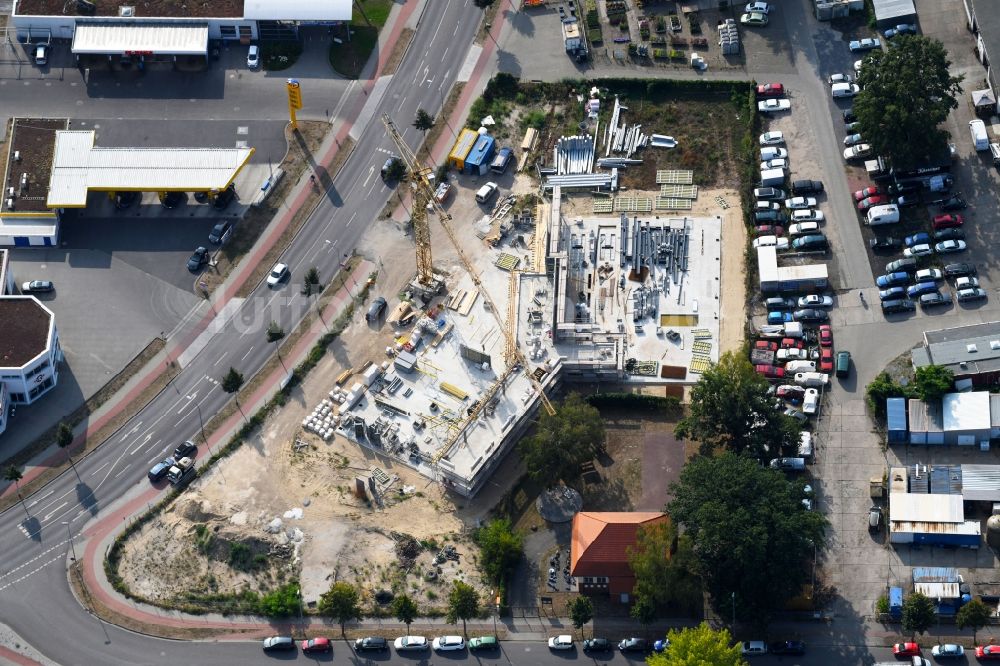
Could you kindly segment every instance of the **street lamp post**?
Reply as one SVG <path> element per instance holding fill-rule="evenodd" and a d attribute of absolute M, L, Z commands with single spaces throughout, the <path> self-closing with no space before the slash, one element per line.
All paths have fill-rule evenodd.
<path fill-rule="evenodd" d="M 72 560 L 76 561 L 75 547 L 73 539 L 73 535 L 71 531 L 70 526 L 71 525 L 69 521 L 61 521 L 63 525 L 66 525 L 69 538 L 69 542 L 71 547 L 72 556 Z"/>
<path fill-rule="evenodd" d="M 736 596 L 734 591 L 731 595 L 732 605 L 732 627 L 735 632 L 736 615 L 736 611 L 735 602 Z"/>

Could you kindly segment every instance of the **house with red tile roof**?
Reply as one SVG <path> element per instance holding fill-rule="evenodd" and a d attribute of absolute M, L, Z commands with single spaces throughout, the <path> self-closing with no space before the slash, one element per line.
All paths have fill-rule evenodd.
<path fill-rule="evenodd" d="M 583 594 L 606 595 L 622 603 L 629 603 L 635 580 L 634 575 L 628 563 L 628 549 L 636 546 L 639 527 L 668 523 L 669 519 L 664 513 L 652 512 L 580 512 L 574 516 L 572 526 L 570 573 L 576 578 L 578 590 Z"/>

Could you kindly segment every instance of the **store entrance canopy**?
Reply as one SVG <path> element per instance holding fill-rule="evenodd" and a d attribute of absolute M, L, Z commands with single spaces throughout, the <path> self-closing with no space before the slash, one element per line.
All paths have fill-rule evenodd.
<path fill-rule="evenodd" d="M 204 23 L 162 24 L 78 23 L 75 29 L 72 47 L 72 53 L 79 55 L 89 54 L 106 55 L 206 55 L 208 47 L 208 25 Z"/>

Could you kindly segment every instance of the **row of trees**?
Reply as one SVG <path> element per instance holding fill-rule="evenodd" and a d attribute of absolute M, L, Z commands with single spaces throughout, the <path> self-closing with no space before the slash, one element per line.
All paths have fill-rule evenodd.
<path fill-rule="evenodd" d="M 329 590 L 321 596 L 318 605 L 319 612 L 335 619 L 339 623 L 344 636 L 346 624 L 364 618 L 364 609 L 360 593 L 354 585 L 344 581 L 340 581 L 333 584 Z M 449 593 L 446 617 L 449 623 L 456 624 L 461 620 L 463 627 L 463 635 L 467 633 L 466 628 L 467 620 L 478 617 L 482 611 L 479 594 L 472 586 L 460 581 L 455 581 Z M 405 624 L 409 633 L 409 625 L 417 618 L 419 612 L 418 605 L 409 595 L 402 594 L 392 599 L 391 611 L 397 620 Z"/>

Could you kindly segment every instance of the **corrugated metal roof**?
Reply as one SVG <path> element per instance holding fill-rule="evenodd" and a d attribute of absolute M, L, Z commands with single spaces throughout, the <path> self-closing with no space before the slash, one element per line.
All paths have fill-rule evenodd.
<path fill-rule="evenodd" d="M 786 266 L 778 268 L 778 279 L 781 281 L 804 280 L 824 280 L 828 279 L 828 272 L 826 264 L 805 264 L 801 265 Z"/>
<path fill-rule="evenodd" d="M 1000 369 L 1000 322 L 995 321 L 986 323 L 933 331 L 924 332 L 924 348 L 926 353 L 912 358 L 914 368 L 932 364 L 948 367 L 957 375 L 973 374 Z"/>
<path fill-rule="evenodd" d="M 987 430 L 991 427 L 990 406 L 990 393 L 985 391 L 964 393 L 949 393 L 944 395 L 942 401 L 942 407 L 945 431 L 966 431 Z"/>
<path fill-rule="evenodd" d="M 86 206 L 87 191 L 187 191 L 223 189 L 229 185 L 254 152 L 252 148 L 101 148 L 93 147 L 94 131 L 57 131 L 47 205 L 53 208 Z"/>
<path fill-rule="evenodd" d="M 914 567 L 911 574 L 914 583 L 947 582 L 959 582 L 959 574 L 957 568 L 951 567 L 934 567 L 924 566 L 922 567 Z"/>
<path fill-rule="evenodd" d="M 0 236 L 25 236 L 30 237 L 53 236 L 56 234 L 58 227 L 58 221 L 53 217 L 51 223 L 47 223 L 42 220 L 35 218 L 30 221 L 12 220 L 8 218 L 2 218 L 0 221 Z M 2 290 L 2 285 L 0 285 L 0 290 Z"/>
<path fill-rule="evenodd" d="M 964 520 L 963 499 L 961 495 L 921 494 L 906 493 L 894 493 L 890 495 L 889 517 L 891 521 L 942 523 L 960 523 Z"/>
<path fill-rule="evenodd" d="M 959 465 L 936 465 L 931 468 L 930 473 L 930 492 L 936 494 L 961 494 L 962 490 L 962 473 Z"/>
<path fill-rule="evenodd" d="M 897 18 L 901 19 L 911 17 L 916 15 L 916 10 L 912 0 L 873 0 L 873 4 L 876 20 L 879 22 Z"/>
<path fill-rule="evenodd" d="M 776 247 L 771 246 L 757 248 L 759 277 L 761 284 L 774 282 L 778 282 L 778 271 L 776 253 Z"/>
<path fill-rule="evenodd" d="M 1000 465 L 965 464 L 961 466 L 962 478 L 962 495 L 965 500 L 972 501 L 988 501 L 995 502 L 1000 501 Z"/>
<path fill-rule="evenodd" d="M 890 431 L 905 431 L 907 427 L 907 423 L 906 402 L 904 398 L 888 398 L 886 402 L 887 420 L 887 429 Z"/>
<path fill-rule="evenodd" d="M 965 521 L 956 523 L 944 522 L 910 521 L 890 521 L 890 530 L 894 533 L 935 534 L 981 535 L 981 529 L 978 521 Z"/>
<path fill-rule="evenodd" d="M 144 53 L 179 55 L 207 55 L 208 39 L 208 23 L 129 23 L 113 22 L 101 23 L 77 22 L 71 49 L 73 54 Z"/>
<path fill-rule="evenodd" d="M 921 593 L 932 599 L 954 599 L 960 596 L 959 583 L 915 583 L 913 591 Z"/>
<path fill-rule="evenodd" d="M 244 18 L 255 20 L 299 21 L 346 21 L 352 18 L 352 0 L 324 0 L 320 2 L 313 0 L 244 0 Z"/>
<path fill-rule="evenodd" d="M 941 403 L 937 402 L 928 403 L 917 399 L 910 399 L 908 403 L 909 421 L 909 428 L 911 432 L 942 432 L 944 429 Z"/>
<path fill-rule="evenodd" d="M 994 394 L 990 393 L 990 405 L 991 427 L 1000 427 L 1000 394 Z"/>

